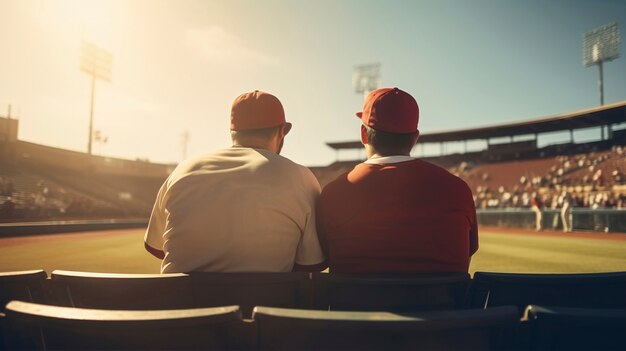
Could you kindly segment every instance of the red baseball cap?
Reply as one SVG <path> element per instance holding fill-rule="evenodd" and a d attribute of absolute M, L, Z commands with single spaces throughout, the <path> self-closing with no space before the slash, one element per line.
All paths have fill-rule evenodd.
<path fill-rule="evenodd" d="M 230 130 L 237 131 L 268 128 L 278 126 L 285 123 L 285 115 L 283 107 L 280 101 L 275 96 L 265 92 L 257 90 L 253 92 L 245 93 L 237 97 L 233 103 L 231 110 L 231 121 Z"/>
<path fill-rule="evenodd" d="M 397 88 L 380 88 L 369 93 L 365 101 L 362 112 L 357 112 L 356 116 L 360 118 L 364 124 L 377 130 L 394 133 L 411 133 L 417 131 L 419 116 L 419 108 L 415 99 L 409 94 Z"/>

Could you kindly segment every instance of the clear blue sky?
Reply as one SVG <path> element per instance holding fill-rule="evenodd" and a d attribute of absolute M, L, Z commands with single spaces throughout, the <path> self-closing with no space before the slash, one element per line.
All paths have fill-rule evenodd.
<path fill-rule="evenodd" d="M 79 70 L 80 40 L 92 41 L 113 54 L 112 82 L 97 82 L 94 126 L 110 138 L 107 144 L 94 146 L 95 153 L 124 158 L 147 158 L 156 162 L 178 162 L 182 156 L 181 133 L 189 131 L 188 155 L 229 146 L 228 120 L 231 101 L 242 92 L 258 89 L 274 93 L 283 101 L 287 117 L 295 125 L 285 144 L 283 154 L 304 165 L 329 165 L 336 155 L 324 142 L 357 140 L 359 123 L 353 113 L 361 109 L 363 97 L 351 89 L 353 66 L 376 62 L 382 63 L 382 86 L 396 86 L 413 94 L 421 107 L 420 131 L 424 133 L 498 124 L 569 112 L 598 105 L 597 68 L 582 66 L 582 34 L 610 22 L 618 22 L 623 41 L 626 27 L 626 0 L 526 0 L 455 0 L 419 1 L 411 0 L 225 1 L 155 0 L 105 1 L 90 0 L 0 0 L 0 46 L 4 50 L 0 62 L 0 115 L 5 115 L 8 103 L 20 117 L 20 139 L 80 151 L 86 151 L 89 107 L 89 78 Z M 626 57 L 605 64 L 605 103 L 626 100 Z"/>

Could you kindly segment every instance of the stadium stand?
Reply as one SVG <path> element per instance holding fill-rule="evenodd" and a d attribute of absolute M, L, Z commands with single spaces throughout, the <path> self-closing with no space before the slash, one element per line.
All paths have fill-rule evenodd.
<path fill-rule="evenodd" d="M 529 350 L 612 350 L 617 351 L 626 349 L 626 309 L 591 309 L 579 308 L 547 307 L 531 305 L 526 308 L 524 317 L 530 324 L 530 330 Z"/>
<path fill-rule="evenodd" d="M 316 309 L 327 310 L 356 311 L 379 311 L 410 312 L 436 310 L 447 310 L 459 309 L 463 307 L 471 280 L 469 274 L 340 274 L 314 273 L 313 277 L 315 292 Z"/>
<path fill-rule="evenodd" d="M 290 309 L 256 307 L 253 317 L 257 324 L 260 349 L 275 350 L 387 350 L 391 347 L 395 350 L 500 350 L 512 346 L 514 328 L 519 323 L 517 308 L 510 306 L 475 310 L 425 312 L 413 314 L 395 314 L 387 312 L 306 311 Z"/>
<path fill-rule="evenodd" d="M 53 306 L 17 301 L 11 301 L 6 307 L 9 332 L 5 344 L 8 349 L 33 349 L 46 350 L 51 349 L 73 350 L 106 349 L 126 350 L 135 349 L 196 349 L 219 350 L 228 349 L 233 336 L 235 325 L 242 322 L 238 306 L 231 306 L 212 308 L 166 310 L 132 311 L 100 310 Z"/>
<path fill-rule="evenodd" d="M 173 165 L 157 164 L 139 160 L 135 161 L 88 155 L 83 153 L 54 148 L 18 140 L 16 134 L 7 141 L 0 141 L 0 216 L 0 222 L 37 221 L 45 220 L 121 218 L 147 218 L 159 188 L 173 167 Z M 11 122 L 17 131 L 17 121 L 0 118 L 0 124 Z"/>
<path fill-rule="evenodd" d="M 509 222 L 515 227 L 529 227 L 534 225 L 531 212 L 505 212 L 489 213 L 490 209 L 529 209 L 531 193 L 538 193 L 550 215 L 544 216 L 545 228 L 557 229 L 561 228 L 558 212 L 562 205 L 562 191 L 567 190 L 574 201 L 573 205 L 574 229 L 578 230 L 626 232 L 626 226 L 622 224 L 624 216 L 621 212 L 594 214 L 577 213 L 576 209 L 602 209 L 623 208 L 626 197 L 625 175 L 626 169 L 626 157 L 623 152 L 626 141 L 626 130 L 624 126 L 626 111 L 626 100 L 617 103 L 564 114 L 509 124 L 425 134 L 420 137 L 415 155 L 449 170 L 466 181 L 474 193 L 477 210 L 486 216 L 479 215 L 479 222 L 500 226 Z M 362 160 L 344 161 L 328 165 L 326 175 L 323 168 L 313 170 L 323 185 L 351 168 Z M 548 133 L 569 133 L 569 140 L 540 146 L 539 137 Z M 600 139 L 575 143 L 574 132 L 582 129 L 600 131 Z M 362 149 L 361 141 L 327 142 L 335 151 Z M 444 154 L 446 143 L 465 143 L 465 152 Z M 441 153 L 437 156 L 424 155 L 424 145 L 440 146 Z M 467 151 L 467 142 L 477 142 L 485 143 L 487 147 L 479 151 Z"/>
<path fill-rule="evenodd" d="M 622 177 L 626 169 L 626 160 L 622 146 L 617 146 L 608 151 L 557 157 L 546 159 L 527 160 L 483 165 L 472 167 L 464 165 L 451 169 L 453 173 L 463 178 L 474 191 L 477 208 L 521 208 L 530 206 L 530 194 L 535 191 L 541 194 L 543 202 L 548 207 L 556 208 L 560 205 L 556 202 L 562 190 L 568 190 L 574 199 L 574 207 L 595 208 L 622 207 L 625 194 L 622 190 L 626 178 Z"/>
<path fill-rule="evenodd" d="M 0 169 L 0 182 L 6 190 L 0 194 L 0 221 L 22 221 L 68 219 L 133 218 L 147 218 L 158 189 L 164 179 L 140 178 L 133 176 L 121 176 L 91 175 L 60 167 L 41 165 L 35 166 L 23 163 L 10 169 Z M 9 200 L 12 205 L 10 210 L 6 206 Z"/>
<path fill-rule="evenodd" d="M 473 277 L 469 306 L 476 308 L 486 308 L 495 306 L 510 305 L 517 306 L 523 313 L 525 306 L 533 304 L 547 306 L 574 307 L 583 308 L 626 308 L 626 272 L 573 274 L 522 274 L 506 273 L 476 272 Z"/>
<path fill-rule="evenodd" d="M 565 114 L 510 124 L 420 135 L 420 144 L 444 144 L 450 142 L 484 141 L 487 146 L 484 150 L 429 156 L 417 156 L 446 168 L 466 181 L 473 190 L 478 211 L 497 209 L 529 209 L 531 193 L 538 192 L 550 214 L 544 217 L 546 228 L 562 228 L 557 213 L 561 205 L 559 194 L 566 189 L 574 199 L 574 229 L 597 231 L 624 231 L 626 227 L 621 211 L 604 217 L 590 213 L 577 213 L 576 209 L 602 209 L 623 208 L 626 197 L 626 168 L 624 116 L 626 112 L 626 101 L 617 103 Z M 0 145 L 0 173 L 0 220 L 5 222 L 50 220 L 114 218 L 118 219 L 147 218 L 159 187 L 172 169 L 174 165 L 156 164 L 141 160 L 125 160 L 96 156 L 17 140 L 18 120 L 0 118 L 0 124 L 7 124 L 12 132 Z M 325 167 L 310 167 L 322 186 L 349 170 L 362 160 L 338 161 Z M 529 213 L 499 213 L 495 218 L 479 215 L 479 219 L 489 225 L 510 222 L 516 226 L 529 227 Z M 540 146 L 538 136 L 552 132 L 570 133 L 570 142 Z M 581 128 L 601 130 L 601 139 L 576 143 L 573 132 Z M 336 150 L 359 150 L 362 158 L 362 145 L 359 141 L 326 143 Z"/>

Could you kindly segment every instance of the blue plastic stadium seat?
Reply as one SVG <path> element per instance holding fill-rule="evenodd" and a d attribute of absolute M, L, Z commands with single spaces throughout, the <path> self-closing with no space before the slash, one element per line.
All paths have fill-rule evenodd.
<path fill-rule="evenodd" d="M 473 279 L 469 303 L 470 307 L 488 307 L 506 305 L 516 305 L 522 312 L 527 305 L 534 304 L 548 306 L 577 307 L 584 308 L 626 308 L 626 272 L 603 273 L 567 274 L 523 274 L 476 272 Z"/>
<path fill-rule="evenodd" d="M 11 301 L 6 307 L 8 326 L 11 331 L 4 345 L 9 349 L 82 349 L 226 349 L 231 347 L 230 342 L 235 336 L 237 326 L 242 323 L 240 312 L 238 306 L 210 308 L 167 310 L 148 310 L 134 311 L 86 309 L 45 305 L 16 301 Z"/>
<path fill-rule="evenodd" d="M 6 333 L 5 328 L 6 321 L 3 314 L 5 306 L 10 300 L 19 300 L 31 302 L 45 302 L 47 299 L 45 285 L 47 277 L 46 271 L 41 270 L 31 270 L 27 271 L 18 271 L 0 272 L 0 346 L 2 346 L 4 337 Z"/>
<path fill-rule="evenodd" d="M 519 322 L 517 309 L 513 305 L 488 309 L 426 312 L 412 314 L 383 312 L 313 311 L 263 307 L 256 307 L 253 316 L 258 329 L 259 341 L 259 349 L 270 350 L 450 350 L 496 350 L 505 349 L 511 346 L 514 329 Z"/>
<path fill-rule="evenodd" d="M 19 300 L 33 302 L 44 302 L 46 298 L 45 293 L 45 284 L 47 277 L 47 273 L 43 270 L 30 270 L 28 271 L 22 271 L 0 272 L 0 304 L 2 308 L 11 300 Z"/>
<path fill-rule="evenodd" d="M 311 281 L 309 277 L 309 273 L 301 272 L 275 273 L 225 273 L 193 272 L 189 274 L 191 278 L 193 299 L 196 306 L 215 306 L 236 304 L 240 306 L 244 317 L 251 317 L 253 306 L 266 306 L 292 308 L 311 308 L 313 304 Z"/>
<path fill-rule="evenodd" d="M 531 305 L 526 308 L 524 319 L 530 323 L 530 335 L 529 350 L 610 350 L 621 351 L 626 350 L 626 309 L 598 309 L 555 307 L 546 307 Z"/>
<path fill-rule="evenodd" d="M 471 280 L 468 273 L 428 274 L 398 274 L 388 273 L 366 274 L 354 274 L 314 273 L 313 278 L 315 290 L 316 308 L 326 310 L 361 311 L 383 311 L 406 312 L 452 309 L 458 309 L 463 307 Z"/>
<path fill-rule="evenodd" d="M 158 309 L 189 308 L 199 307 L 193 304 L 191 290 L 191 278 L 185 274 L 126 274 L 81 272 L 56 270 L 51 273 L 51 295 L 55 296 L 55 303 L 63 306 L 89 308 L 135 310 Z"/>
<path fill-rule="evenodd" d="M 259 305 L 296 308 L 307 308 L 311 306 L 310 280 L 308 273 L 206 273 L 202 272 L 185 274 L 122 274 L 77 272 L 54 270 L 51 276 L 52 285 L 59 305 L 74 307 L 112 309 L 161 309 L 211 307 L 230 305 L 240 305 L 245 316 L 250 316 L 254 306 Z"/>

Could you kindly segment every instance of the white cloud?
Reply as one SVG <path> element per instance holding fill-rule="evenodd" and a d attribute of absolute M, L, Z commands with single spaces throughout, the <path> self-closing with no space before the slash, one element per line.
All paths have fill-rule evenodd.
<path fill-rule="evenodd" d="M 188 45 L 192 48 L 197 50 L 207 59 L 224 63 L 229 63 L 236 62 L 236 63 L 253 61 L 265 65 L 275 65 L 279 63 L 278 59 L 247 47 L 242 42 L 240 38 L 227 32 L 222 28 L 217 26 L 212 26 L 208 27 L 188 30 L 186 34 L 186 40 Z"/>

